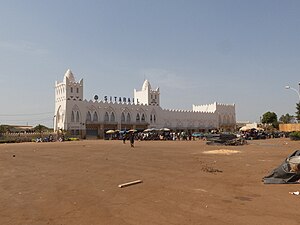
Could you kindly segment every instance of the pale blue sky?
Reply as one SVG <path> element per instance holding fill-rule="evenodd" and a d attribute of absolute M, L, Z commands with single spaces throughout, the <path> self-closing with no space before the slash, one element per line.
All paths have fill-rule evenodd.
<path fill-rule="evenodd" d="M 84 78 L 84 97 L 89 100 L 96 94 L 102 99 L 104 95 L 133 97 L 133 88 L 140 89 L 146 77 L 154 88 L 159 86 L 161 91 L 161 107 L 172 109 L 191 109 L 193 104 L 208 104 L 216 101 L 222 103 L 236 103 L 237 121 L 259 121 L 260 116 L 267 111 L 275 112 L 279 116 L 287 113 L 294 114 L 298 97 L 295 91 L 283 89 L 286 84 L 298 89 L 300 78 L 300 1 L 296 0 L 205 0 L 123 0 L 41 1 L 13 1 L 0 1 L 0 93 L 1 99 L 0 124 L 24 124 L 35 125 L 39 123 L 51 126 L 54 112 L 54 84 L 56 80 L 61 81 L 66 70 L 70 68 L 77 79 Z"/>

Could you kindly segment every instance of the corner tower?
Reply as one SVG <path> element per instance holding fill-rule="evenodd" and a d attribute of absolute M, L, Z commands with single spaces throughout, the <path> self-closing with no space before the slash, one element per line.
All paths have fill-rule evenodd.
<path fill-rule="evenodd" d="M 62 82 L 61 83 L 55 82 L 55 104 L 54 127 L 54 131 L 63 130 L 67 130 L 68 128 L 68 124 L 70 119 L 68 115 L 65 113 L 70 111 L 69 108 L 74 106 L 73 102 L 76 101 L 82 101 L 83 99 L 83 82 L 82 78 L 79 82 L 76 82 L 75 78 L 71 70 L 69 69 L 68 69 L 65 74 Z"/>
<path fill-rule="evenodd" d="M 152 89 L 149 81 L 147 80 L 145 80 L 143 84 L 142 89 L 141 91 L 136 91 L 138 90 L 134 89 L 134 103 L 137 104 L 143 104 L 147 105 L 160 106 L 160 93 L 159 88 L 157 88 L 154 90 Z"/>

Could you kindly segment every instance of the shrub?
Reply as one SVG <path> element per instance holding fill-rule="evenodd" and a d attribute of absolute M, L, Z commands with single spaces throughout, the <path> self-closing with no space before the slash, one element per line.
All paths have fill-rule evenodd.
<path fill-rule="evenodd" d="M 296 132 L 289 133 L 291 134 L 289 136 L 291 140 L 300 140 L 300 132 L 296 131 Z"/>
<path fill-rule="evenodd" d="M 0 144 L 11 143 L 16 143 L 16 141 L 14 140 L 0 140 Z"/>

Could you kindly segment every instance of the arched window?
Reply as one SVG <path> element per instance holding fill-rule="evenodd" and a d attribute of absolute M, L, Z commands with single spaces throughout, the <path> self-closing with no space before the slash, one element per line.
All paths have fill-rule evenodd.
<path fill-rule="evenodd" d="M 150 116 L 150 121 L 152 124 L 152 113 Z"/>
<path fill-rule="evenodd" d="M 79 112 L 77 110 L 76 117 L 76 122 L 79 122 L 80 120 Z"/>
<path fill-rule="evenodd" d="M 142 116 L 141 121 L 144 122 L 145 122 L 145 115 L 143 113 Z"/>
<path fill-rule="evenodd" d="M 131 121 L 131 117 L 129 113 L 127 115 L 126 121 L 130 123 Z"/>
<path fill-rule="evenodd" d="M 74 111 L 72 111 L 71 118 L 71 122 L 75 122 L 75 118 Z"/>
<path fill-rule="evenodd" d="M 71 87 L 71 93 L 73 93 L 73 87 Z"/>
<path fill-rule="evenodd" d="M 225 114 L 223 117 L 223 124 L 227 124 L 227 118 Z"/>
<path fill-rule="evenodd" d="M 153 115 L 154 124 L 156 121 L 156 117 L 157 116 Z"/>
<path fill-rule="evenodd" d="M 115 122 L 115 116 L 113 112 L 111 114 L 111 122 Z"/>
<path fill-rule="evenodd" d="M 125 122 L 125 116 L 124 112 L 122 112 L 121 117 L 121 122 Z"/>
<path fill-rule="evenodd" d="M 61 121 L 61 117 L 59 111 L 57 114 L 57 122 L 61 122 L 60 119 Z"/>
<path fill-rule="evenodd" d="M 65 117 L 64 113 L 63 112 L 61 115 L 61 121 L 63 124 Z"/>
<path fill-rule="evenodd" d="M 140 122 L 140 117 L 139 113 L 137 113 L 136 118 L 136 122 Z"/>
<path fill-rule="evenodd" d="M 60 107 L 57 112 L 56 117 L 57 123 L 59 123 L 61 118 L 59 117 L 61 117 L 60 113 L 61 109 L 61 107 Z"/>
<path fill-rule="evenodd" d="M 106 112 L 104 117 L 104 121 L 107 121 L 105 122 L 109 121 L 109 116 L 108 112 Z"/>
<path fill-rule="evenodd" d="M 90 111 L 87 112 L 86 121 L 91 121 L 91 115 Z"/>
<path fill-rule="evenodd" d="M 230 119 L 228 115 L 226 117 L 226 124 L 229 124 L 230 123 Z"/>
<path fill-rule="evenodd" d="M 96 122 L 98 121 L 98 117 L 97 112 L 94 112 L 93 117 L 93 121 Z"/>

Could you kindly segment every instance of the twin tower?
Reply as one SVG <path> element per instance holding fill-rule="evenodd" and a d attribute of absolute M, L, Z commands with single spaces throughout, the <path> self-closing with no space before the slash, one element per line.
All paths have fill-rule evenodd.
<path fill-rule="evenodd" d="M 108 109 L 107 113 L 109 116 L 115 117 L 120 108 L 127 109 L 127 116 L 131 116 L 130 108 L 129 105 L 133 107 L 138 109 L 140 111 L 144 111 L 139 107 L 144 106 L 160 107 L 160 95 L 159 88 L 152 90 L 151 86 L 148 80 L 145 80 L 141 90 L 140 91 L 134 90 L 134 97 L 132 102 L 130 104 L 130 100 L 123 102 L 117 98 L 105 98 L 104 101 L 97 101 L 93 103 L 91 100 L 85 100 L 83 97 L 83 79 L 76 81 L 75 77 L 70 69 L 68 69 L 65 74 L 62 82 L 55 82 L 55 104 L 54 127 L 55 130 L 68 130 L 71 128 L 75 130 L 82 130 L 86 129 L 86 121 L 90 114 L 93 114 L 97 120 L 96 122 L 101 122 L 103 112 L 99 109 Z M 140 113 L 141 119 L 144 115 L 146 121 L 146 113 Z M 155 117 L 154 113 L 148 117 L 151 118 Z M 110 122 L 115 122 L 113 121 L 105 121 L 105 123 Z M 134 118 L 136 115 L 132 115 Z M 116 122 L 118 122 L 116 117 Z"/>
<path fill-rule="evenodd" d="M 75 100 L 82 101 L 83 99 L 83 79 L 77 82 L 71 70 L 69 68 L 65 73 L 63 82 L 59 83 L 56 80 L 55 87 L 55 98 L 56 102 L 59 102 L 65 100 Z M 145 80 L 143 84 L 142 89 L 141 91 L 136 91 L 138 90 L 134 89 L 134 104 L 142 104 L 147 105 L 160 106 L 160 95 L 159 88 L 152 90 L 149 80 Z"/>

